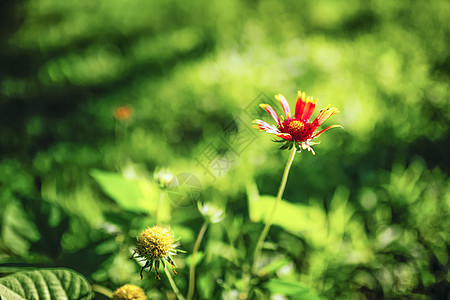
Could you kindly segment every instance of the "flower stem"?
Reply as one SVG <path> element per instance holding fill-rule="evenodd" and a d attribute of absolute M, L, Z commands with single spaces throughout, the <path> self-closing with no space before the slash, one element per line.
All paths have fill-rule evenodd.
<path fill-rule="evenodd" d="M 161 226 L 161 214 L 162 204 L 164 197 L 164 190 L 161 190 L 156 212 L 156 224 L 157 226 Z"/>
<path fill-rule="evenodd" d="M 174 281 L 171 275 L 169 270 L 165 267 L 164 268 L 165 272 L 169 280 L 171 286 L 178 299 L 179 300 L 185 300 L 185 299 L 181 294 Z"/>
<path fill-rule="evenodd" d="M 92 284 L 92 289 L 95 293 L 99 293 L 102 294 L 108 298 L 112 298 L 113 294 L 113 292 L 109 289 L 103 286 L 94 284 L 93 286 Z"/>
<path fill-rule="evenodd" d="M 191 258 L 190 270 L 189 281 L 189 285 L 187 297 L 187 300 L 192 300 L 194 294 L 195 288 L 195 266 L 196 260 L 195 262 L 196 255 L 198 252 L 199 247 L 205 233 L 208 225 L 209 224 L 206 220 L 203 224 L 202 228 L 200 230 L 195 243 Z"/>
<path fill-rule="evenodd" d="M 255 249 L 253 259 L 253 263 L 252 270 L 254 274 L 256 271 L 256 265 L 260 258 L 263 244 L 267 236 L 273 221 L 277 207 L 283 195 L 285 188 L 290 168 L 293 162 L 295 156 L 296 150 L 294 146 L 286 165 L 279 188 L 278 192 L 277 197 L 269 215 L 266 219 L 266 224 L 260 236 Z"/>

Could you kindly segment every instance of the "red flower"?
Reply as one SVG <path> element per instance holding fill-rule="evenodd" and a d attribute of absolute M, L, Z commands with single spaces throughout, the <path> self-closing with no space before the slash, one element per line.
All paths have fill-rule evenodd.
<path fill-rule="evenodd" d="M 260 104 L 260 107 L 267 111 L 278 124 L 273 126 L 261 120 L 253 120 L 253 127 L 273 134 L 287 141 L 280 149 L 290 149 L 295 145 L 298 151 L 302 149 L 307 149 L 315 154 L 311 146 L 318 143 L 313 140 L 327 130 L 336 127 L 343 127 L 340 125 L 331 125 L 318 132 L 315 131 L 323 122 L 331 116 L 339 112 L 336 108 L 329 105 L 322 109 L 317 117 L 311 122 L 309 120 L 316 106 L 317 101 L 310 97 L 299 91 L 297 97 L 294 117 L 292 117 L 289 105 L 284 96 L 280 94 L 275 96 L 281 105 L 286 115 L 286 120 L 282 115 L 280 119 L 274 109 L 269 104 Z"/>
<path fill-rule="evenodd" d="M 114 111 L 113 114 L 116 119 L 120 121 L 122 120 L 126 120 L 132 117 L 133 113 L 133 109 L 132 107 L 128 105 L 124 105 L 124 106 L 117 107 Z"/>

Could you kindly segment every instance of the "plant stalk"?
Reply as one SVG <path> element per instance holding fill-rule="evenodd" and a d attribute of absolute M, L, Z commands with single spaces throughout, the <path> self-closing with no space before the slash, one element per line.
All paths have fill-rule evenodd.
<path fill-rule="evenodd" d="M 273 221 L 277 207 L 279 204 L 283 195 L 287 181 L 289 171 L 294 159 L 296 151 L 296 147 L 293 147 L 289 158 L 286 165 L 279 188 L 276 200 L 269 215 L 266 219 L 266 224 L 260 236 L 254 251 L 252 270 L 253 273 L 256 273 L 256 263 L 260 260 L 262 249 L 263 244 L 267 236 Z"/>
<path fill-rule="evenodd" d="M 156 212 L 156 224 L 157 226 L 161 226 L 161 214 L 162 204 L 164 197 L 164 190 L 161 190 Z"/>
<path fill-rule="evenodd" d="M 92 289 L 95 293 L 99 293 L 102 294 L 108 298 L 112 298 L 113 296 L 113 292 L 109 289 L 103 286 L 94 284 L 93 286 L 92 284 Z"/>
<path fill-rule="evenodd" d="M 173 291 L 174 291 L 175 295 L 177 296 L 178 300 L 185 300 L 185 299 L 181 294 L 174 281 L 171 275 L 169 270 L 165 267 L 164 268 L 165 272 L 168 278 Z"/>
<path fill-rule="evenodd" d="M 190 270 L 189 281 L 189 285 L 188 289 L 187 300 L 192 300 L 194 294 L 195 288 L 195 264 L 196 260 L 195 259 L 198 252 L 199 247 L 205 233 L 208 226 L 208 222 L 206 220 L 203 224 L 202 228 L 200 230 L 195 243 L 191 258 Z"/>

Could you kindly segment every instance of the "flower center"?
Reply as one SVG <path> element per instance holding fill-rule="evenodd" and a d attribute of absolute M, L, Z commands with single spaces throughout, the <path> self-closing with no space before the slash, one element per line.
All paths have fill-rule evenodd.
<path fill-rule="evenodd" d="M 302 121 L 296 120 L 292 120 L 288 125 L 288 130 L 291 134 L 294 133 L 294 134 L 299 132 L 303 130 L 305 126 L 305 125 Z"/>
<path fill-rule="evenodd" d="M 287 133 L 291 135 L 293 141 L 300 142 L 306 142 L 307 140 L 312 138 L 312 135 L 314 130 L 311 130 L 311 127 L 308 121 L 304 120 L 292 119 L 288 119 L 283 122 L 282 126 L 280 126 L 279 130 L 284 133 Z"/>

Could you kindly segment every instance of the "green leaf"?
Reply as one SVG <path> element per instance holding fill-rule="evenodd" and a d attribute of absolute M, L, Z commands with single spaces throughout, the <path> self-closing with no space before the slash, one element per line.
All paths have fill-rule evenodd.
<path fill-rule="evenodd" d="M 155 183 L 145 179 L 128 179 L 117 173 L 106 172 L 98 170 L 92 170 L 90 173 L 92 177 L 96 180 L 106 194 L 112 198 L 122 209 L 129 211 L 140 213 L 152 213 L 156 211 L 161 192 Z M 170 219 L 170 204 L 166 196 L 161 209 L 161 218 L 164 222 Z"/>
<path fill-rule="evenodd" d="M 281 200 L 275 212 L 273 220 L 273 224 L 280 226 L 294 233 L 302 232 L 306 231 L 311 232 L 316 232 L 322 228 L 326 228 L 327 222 L 326 215 L 320 207 L 300 204 L 295 204 L 282 200 Z M 249 211 L 250 219 L 254 222 L 265 221 L 271 212 L 277 197 L 266 195 L 259 196 L 255 183 L 252 183 L 247 188 L 247 192 L 249 203 Z"/>
<path fill-rule="evenodd" d="M 69 217 L 65 211 L 56 203 L 49 202 L 39 197 L 35 197 L 23 195 L 17 195 L 18 199 L 20 199 L 22 206 L 28 217 L 36 227 L 40 234 L 39 240 L 31 244 L 30 252 L 44 254 L 53 257 L 59 257 L 62 252 L 61 240 L 63 235 L 69 228 Z"/>
<path fill-rule="evenodd" d="M 25 256 L 28 254 L 32 244 L 37 242 L 41 239 L 41 234 L 36 227 L 36 226 L 25 213 L 23 208 L 18 201 L 13 201 L 7 205 L 4 211 L 4 221 L 2 225 L 2 239 L 5 245 L 15 253 L 21 256 Z"/>
<path fill-rule="evenodd" d="M 281 256 L 274 259 L 266 265 L 265 265 L 261 271 L 262 274 L 271 274 L 277 271 L 283 267 L 291 263 L 291 262 L 288 258 L 284 256 Z"/>
<path fill-rule="evenodd" d="M 292 149 L 293 145 L 293 142 L 287 142 L 281 146 L 280 149 L 281 150 L 283 150 L 290 149 L 288 150 Z"/>
<path fill-rule="evenodd" d="M 321 300 L 322 298 L 317 295 L 311 290 L 300 283 L 296 281 L 290 280 L 276 279 L 272 279 L 266 283 L 266 287 L 270 292 L 272 294 L 279 294 L 289 296 L 291 297 L 288 299 L 303 300 Z"/>
<path fill-rule="evenodd" d="M 202 261 L 205 255 L 205 253 L 199 251 L 196 256 L 195 258 L 195 262 L 194 262 L 196 266 Z M 186 264 L 190 266 L 192 262 L 192 255 L 188 255 L 186 258 Z"/>
<path fill-rule="evenodd" d="M 349 190 L 342 186 L 337 188 L 330 204 L 328 216 L 330 227 L 332 229 L 328 237 L 329 239 L 329 244 L 334 245 L 339 245 L 342 241 L 343 236 L 345 231 L 348 230 L 348 225 L 350 220 L 354 213 L 353 209 L 348 205 L 349 194 Z"/>
<path fill-rule="evenodd" d="M 208 240 L 208 247 L 206 252 L 208 259 L 214 258 L 217 257 L 221 257 L 233 263 L 238 263 L 238 254 L 233 246 L 228 244 L 221 241 L 210 240 L 209 242 Z"/>
<path fill-rule="evenodd" d="M 62 251 L 61 240 L 64 233 L 68 230 L 69 222 L 69 217 L 57 203 L 49 202 L 39 197 L 17 194 L 15 199 L 11 199 L 5 208 L 5 213 L 2 232 L 4 242 L 6 246 L 14 252 L 22 256 L 26 256 L 30 254 L 42 254 L 54 258 L 60 256 Z"/>
<path fill-rule="evenodd" d="M 216 279 L 217 281 L 215 274 L 213 273 L 200 273 L 197 280 L 196 281 L 197 288 L 199 293 L 201 297 L 201 299 L 212 299 L 213 293 L 215 288 L 217 284 Z"/>
<path fill-rule="evenodd" d="M 148 212 L 150 208 L 143 200 L 145 196 L 141 189 L 140 184 L 138 180 L 130 180 L 117 173 L 104 172 L 99 170 L 94 170 L 90 173 L 107 195 L 111 197 L 121 207 L 126 210 L 137 212 Z"/>
<path fill-rule="evenodd" d="M 51 299 L 77 299 L 82 300 L 91 299 L 91 289 L 89 284 L 85 278 L 80 274 L 68 269 L 41 269 L 39 270 L 18 272 L 0 279 L 0 294 L 4 299 L 11 300 L 28 300 Z"/>

